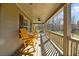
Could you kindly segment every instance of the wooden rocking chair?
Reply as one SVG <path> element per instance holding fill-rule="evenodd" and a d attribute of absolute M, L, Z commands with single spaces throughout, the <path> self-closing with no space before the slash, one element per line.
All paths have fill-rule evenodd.
<path fill-rule="evenodd" d="M 22 39 L 24 42 L 24 48 L 21 50 L 23 55 L 28 55 L 32 56 L 33 54 L 31 53 L 35 52 L 35 47 L 37 39 L 37 38 L 36 34 L 31 35 L 30 36 L 28 32 L 25 28 L 21 28 L 20 30 L 20 34 Z M 29 48 L 29 46 L 30 46 L 30 47 Z"/>

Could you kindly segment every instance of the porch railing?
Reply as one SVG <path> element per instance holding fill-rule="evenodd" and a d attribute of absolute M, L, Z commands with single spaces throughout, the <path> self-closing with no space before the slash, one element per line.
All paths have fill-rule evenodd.
<path fill-rule="evenodd" d="M 56 47 L 57 45 L 56 49 L 59 50 L 60 53 L 63 54 L 63 46 L 64 40 L 63 42 L 64 38 L 64 35 L 51 31 L 46 31 L 47 33 L 46 34 L 47 38 L 49 38 L 51 42 L 55 44 Z M 69 39 L 69 52 L 68 52 L 70 56 L 78 56 L 79 54 L 79 39 L 71 37 L 71 39 Z"/>
<path fill-rule="evenodd" d="M 41 34 L 40 37 L 41 35 L 41 43 L 42 55 L 45 56 L 62 56 L 63 54 L 57 47 L 53 42 L 54 41 L 52 41 L 47 37 L 46 39 L 46 36 Z M 48 34 L 49 34 L 49 33 L 48 32 Z"/>
<path fill-rule="evenodd" d="M 69 41 L 69 55 L 74 56 L 79 56 L 79 39 L 71 37 L 71 39 Z"/>

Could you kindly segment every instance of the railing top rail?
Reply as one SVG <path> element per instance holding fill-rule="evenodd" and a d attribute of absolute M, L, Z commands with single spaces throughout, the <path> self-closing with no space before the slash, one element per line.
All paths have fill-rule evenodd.
<path fill-rule="evenodd" d="M 58 47 L 51 39 L 50 41 L 52 44 L 61 55 L 63 55 L 63 51 L 59 48 Z"/>
<path fill-rule="evenodd" d="M 53 31 L 48 31 L 51 33 L 61 37 L 64 37 L 64 35 L 59 33 L 57 33 Z"/>
<path fill-rule="evenodd" d="M 71 40 L 78 42 L 79 42 L 79 39 L 74 37 L 71 37 L 70 41 Z"/>
<path fill-rule="evenodd" d="M 53 31 L 49 31 L 51 30 L 47 31 L 58 36 L 63 37 L 64 37 L 64 35 L 59 33 L 57 33 Z M 71 40 L 78 42 L 79 42 L 79 39 L 74 37 L 71 37 L 70 41 Z"/>

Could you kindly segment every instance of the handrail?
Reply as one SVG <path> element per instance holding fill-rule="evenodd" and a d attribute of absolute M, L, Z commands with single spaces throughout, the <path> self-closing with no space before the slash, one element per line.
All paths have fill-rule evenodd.
<path fill-rule="evenodd" d="M 71 40 L 79 42 L 79 39 L 75 38 L 76 37 L 71 37 L 70 41 Z"/>
<path fill-rule="evenodd" d="M 56 45 L 57 45 L 58 48 L 57 49 L 60 48 L 60 50 L 64 51 L 62 49 L 63 49 L 63 46 L 61 45 L 61 42 L 59 42 L 59 39 L 60 41 L 64 39 L 64 35 L 61 34 L 59 33 L 57 33 L 53 31 L 49 31 L 49 30 L 47 32 L 49 32 L 49 35 L 51 40 L 52 39 L 51 41 Z M 69 40 L 69 46 L 70 47 L 69 50 L 72 51 L 69 53 L 69 55 L 73 56 L 73 55 L 76 55 L 76 56 L 79 55 L 78 49 L 79 49 L 78 45 L 79 46 L 79 39 L 71 36 Z M 57 39 L 52 39 L 52 37 Z M 64 41 L 62 41 L 62 43 L 64 43 Z M 57 38 L 56 37 L 57 37 Z M 61 49 L 62 48 L 62 49 Z"/>
<path fill-rule="evenodd" d="M 77 38 L 71 37 L 72 38 L 68 41 L 72 42 L 69 44 L 71 45 L 70 48 L 71 53 L 70 54 L 71 56 L 75 56 L 79 55 L 79 52 L 78 48 L 79 50 L 78 44 L 79 46 L 79 40 Z"/>
<path fill-rule="evenodd" d="M 56 53 L 56 57 L 58 53 L 58 56 L 63 56 L 63 51 L 59 49 L 59 48 L 51 39 L 50 41 L 48 37 L 47 40 L 44 42 L 42 42 L 42 38 L 43 36 L 41 34 L 41 38 L 42 50 L 43 54 L 41 54 L 45 56 L 46 55 L 51 55 L 55 56 Z M 49 47 L 47 51 L 45 48 L 47 46 L 43 46 L 46 45 L 48 42 L 52 43 L 51 44 L 50 47 L 52 45 L 53 48 L 53 51 L 52 48 L 50 49 L 49 49 Z M 51 52 L 51 53 L 49 53 L 50 51 L 49 50 L 52 50 Z M 49 45 L 48 44 L 48 46 L 49 46 Z"/>
<path fill-rule="evenodd" d="M 57 33 L 53 31 L 47 31 L 54 34 L 58 36 L 64 37 L 64 35 L 59 33 Z"/>
<path fill-rule="evenodd" d="M 63 40 L 64 36 L 61 34 L 57 33 L 53 31 L 48 31 L 50 36 L 50 40 L 52 39 L 53 42 L 63 51 Z M 59 39 L 55 40 L 57 39 L 53 39 L 51 38 L 51 37 L 56 38 L 57 35 L 59 38 Z M 55 37 L 53 36 L 51 36 L 51 34 L 55 35 Z M 60 38 L 61 38 L 61 39 L 60 40 Z"/>
<path fill-rule="evenodd" d="M 47 31 L 54 34 L 58 36 L 64 37 L 64 35 L 59 33 L 57 33 L 53 31 Z M 70 37 L 72 38 L 69 40 L 73 40 L 79 42 L 79 39 L 74 37 Z"/>
<path fill-rule="evenodd" d="M 52 44 L 61 55 L 63 55 L 63 51 L 58 48 L 55 43 L 51 40 L 50 41 Z"/>

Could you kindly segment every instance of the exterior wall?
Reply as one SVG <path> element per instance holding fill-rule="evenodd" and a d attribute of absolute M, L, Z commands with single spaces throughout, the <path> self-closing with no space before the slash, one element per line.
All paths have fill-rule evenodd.
<path fill-rule="evenodd" d="M 23 40 L 19 39 L 19 34 L 18 36 L 19 30 L 18 32 L 19 28 L 19 14 L 22 12 L 20 11 L 19 10 L 16 6 L 15 4 L 1 4 L 0 15 L 0 55 L 10 55 L 19 48 L 19 47 L 22 43 L 22 41 Z"/>

